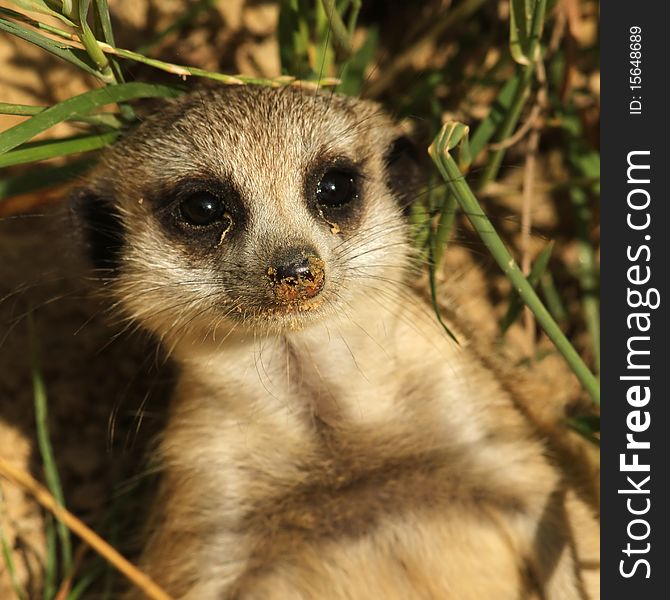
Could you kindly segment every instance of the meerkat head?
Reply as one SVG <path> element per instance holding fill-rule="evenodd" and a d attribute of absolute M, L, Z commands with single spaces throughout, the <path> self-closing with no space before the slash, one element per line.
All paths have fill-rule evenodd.
<path fill-rule="evenodd" d="M 73 207 L 96 267 L 100 269 L 114 297 L 131 317 L 159 335 L 206 335 L 231 329 L 275 332 L 304 327 L 337 314 L 348 315 L 360 303 L 388 296 L 388 286 L 401 285 L 411 249 L 404 212 L 419 181 L 418 157 L 398 126 L 374 104 L 329 93 L 289 88 L 276 89 L 244 86 L 229 86 L 195 92 L 168 103 L 108 151 L 86 185 L 76 192 Z"/>

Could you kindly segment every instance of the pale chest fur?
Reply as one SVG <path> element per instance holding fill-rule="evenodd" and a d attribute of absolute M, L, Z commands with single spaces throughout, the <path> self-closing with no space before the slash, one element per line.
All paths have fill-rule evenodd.
<path fill-rule="evenodd" d="M 228 340 L 215 352 L 204 343 L 178 349 L 185 366 L 161 449 L 165 472 L 162 496 L 164 525 L 148 547 L 149 564 L 166 563 L 155 556 L 177 540 L 188 547 L 192 569 L 182 564 L 178 570 L 191 598 L 215 598 L 225 591 L 232 597 L 267 598 L 300 597 L 353 598 L 388 597 L 514 598 L 529 585 L 524 577 L 537 523 L 558 482 L 510 401 L 491 375 L 472 359 L 466 349 L 450 342 L 428 316 L 407 308 L 360 324 L 345 320 L 274 339 Z M 497 582 L 490 591 L 472 584 L 485 551 L 486 567 Z"/>

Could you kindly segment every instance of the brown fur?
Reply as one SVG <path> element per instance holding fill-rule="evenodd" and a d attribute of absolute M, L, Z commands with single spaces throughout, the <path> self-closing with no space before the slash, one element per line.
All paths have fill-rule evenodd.
<path fill-rule="evenodd" d="M 113 148 L 80 197 L 93 221 L 110 223 L 106 244 L 118 243 L 115 259 L 106 263 L 109 290 L 129 317 L 159 336 L 180 365 L 181 375 L 157 456 L 163 475 L 142 561 L 145 570 L 177 598 L 401 598 L 578 600 L 587 597 L 580 574 L 565 502 L 572 489 L 547 457 L 547 450 L 495 372 L 485 366 L 460 333 L 461 347 L 448 340 L 426 304 L 411 287 L 413 252 L 401 208 L 417 167 L 411 156 L 394 156 L 402 132 L 376 105 L 321 92 L 240 87 L 204 91 L 176 100 Z M 281 303 L 267 279 L 278 251 L 309 246 L 323 267 L 324 287 L 304 300 Z M 173 208 L 181 190 L 196 185 L 223 195 L 232 216 L 224 235 L 185 228 Z M 330 162 L 360 170 L 359 197 L 344 212 L 313 205 L 312 189 Z M 94 246 L 96 231 L 85 218 L 82 227 Z M 113 212 L 112 221 L 100 220 L 94 210 Z"/>

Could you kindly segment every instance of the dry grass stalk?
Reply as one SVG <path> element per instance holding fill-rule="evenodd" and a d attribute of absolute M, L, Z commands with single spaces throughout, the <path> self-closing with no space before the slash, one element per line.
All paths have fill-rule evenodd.
<path fill-rule="evenodd" d="M 129 580 L 143 591 L 147 597 L 153 600 L 171 600 L 170 596 L 163 591 L 155 582 L 131 563 L 80 520 L 57 502 L 50 492 L 25 471 L 14 466 L 9 462 L 0 457 L 0 474 L 8 480 L 26 490 L 46 509 L 110 563 L 120 572 L 124 574 Z"/>

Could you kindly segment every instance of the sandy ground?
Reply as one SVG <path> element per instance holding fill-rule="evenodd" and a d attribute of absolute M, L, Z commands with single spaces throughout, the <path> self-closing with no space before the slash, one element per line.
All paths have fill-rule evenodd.
<path fill-rule="evenodd" d="M 0 298 L 0 321 L 3 325 L 0 347 L 0 455 L 44 481 L 36 440 L 31 377 L 32 354 L 39 354 L 39 367 L 48 395 L 50 433 L 68 507 L 88 523 L 100 529 L 111 508 L 120 504 L 134 487 L 133 478 L 145 472 L 144 449 L 158 426 L 169 396 L 170 375 L 153 346 L 144 336 L 120 334 L 120 327 L 112 325 L 103 306 L 90 296 L 84 267 L 74 247 L 67 216 L 57 209 L 37 215 L 28 215 L 0 221 Z M 19 551 L 18 570 L 24 578 L 30 572 L 39 573 L 44 554 L 44 519 L 34 502 L 4 480 L 0 484 L 4 496 L 2 525 L 10 545 Z M 29 334 L 29 313 L 34 323 L 35 345 Z M 7 588 L 0 583 L 0 598 L 9 597 Z M 7 583 L 0 567 L 0 582 Z"/>

